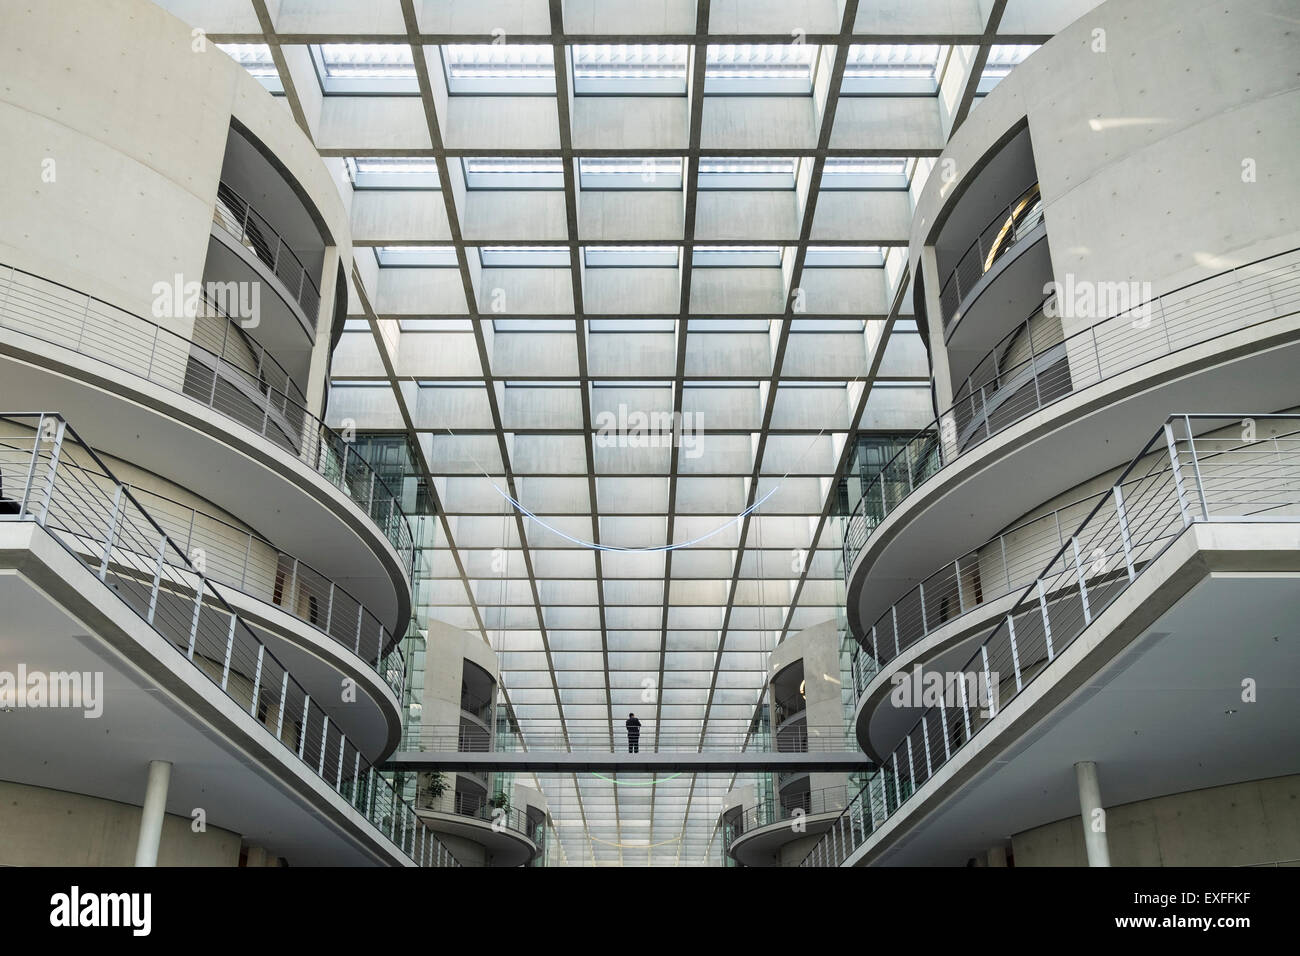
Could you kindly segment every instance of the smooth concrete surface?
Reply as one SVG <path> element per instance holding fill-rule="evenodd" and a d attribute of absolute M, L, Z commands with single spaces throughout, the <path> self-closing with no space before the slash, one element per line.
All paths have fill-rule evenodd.
<path fill-rule="evenodd" d="M 165 813 L 165 809 L 172 766 L 170 762 L 162 760 L 154 760 L 149 762 L 144 802 L 142 809 L 135 856 L 135 867 L 156 867 Z"/>
<path fill-rule="evenodd" d="M 1215 866 L 1300 865 L 1300 775 L 1290 775 L 1189 791 L 1110 807 L 1105 811 L 1112 866 Z M 1083 827 L 1078 817 L 1055 821 L 1011 836 L 1013 860 L 1017 867 L 1088 865 Z"/>
<path fill-rule="evenodd" d="M 140 806 L 78 793 L 0 780 L 0 866 L 131 866 L 135 860 L 142 813 Z M 194 832 L 192 816 L 169 814 L 160 818 L 153 864 L 164 867 L 191 866 L 237 866 L 240 859 L 240 834 L 210 824 L 201 832 Z M 135 767 L 138 777 L 143 781 L 146 767 Z"/>

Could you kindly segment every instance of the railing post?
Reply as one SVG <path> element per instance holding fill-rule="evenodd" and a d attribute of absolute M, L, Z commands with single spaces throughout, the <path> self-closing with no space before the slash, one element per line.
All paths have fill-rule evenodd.
<path fill-rule="evenodd" d="M 160 588 L 162 571 L 164 563 L 168 539 L 165 533 L 160 536 L 159 552 L 151 587 L 149 606 L 146 617 L 146 622 L 152 625 L 154 620 Z"/>
<path fill-rule="evenodd" d="M 928 738 L 928 728 L 925 722 L 925 716 L 923 713 L 921 724 L 927 773 L 927 781 L 933 774 L 931 755 L 931 750 Z M 939 697 L 942 701 L 942 690 Z"/>
<path fill-rule="evenodd" d="M 282 676 L 282 680 L 280 698 L 280 705 L 277 718 L 276 735 L 277 739 L 281 739 L 282 735 L 283 725 L 287 702 L 287 692 L 288 672 L 286 669 Z"/>
<path fill-rule="evenodd" d="M 352 779 L 352 796 L 351 805 L 355 807 L 361 792 L 359 769 L 360 751 L 355 750 L 354 769 Z"/>
<path fill-rule="evenodd" d="M 1077 535 L 1071 538 L 1076 573 L 1078 580 L 1085 625 L 1090 624 L 1092 619 L 1086 583 L 1084 577 L 1078 544 Z"/>
<path fill-rule="evenodd" d="M 102 582 L 106 580 L 107 572 L 113 546 L 113 541 L 117 534 L 122 505 L 124 486 L 119 482 L 116 486 L 113 502 L 113 508 L 108 528 L 98 577 Z"/>
<path fill-rule="evenodd" d="M 360 656 L 360 650 L 361 630 L 364 612 L 364 606 L 358 602 L 358 610 L 356 630 L 354 653 Z"/>
<path fill-rule="evenodd" d="M 910 452 L 910 439 L 904 445 L 903 452 L 904 450 L 905 466 L 907 473 L 908 488 L 909 492 L 913 491 L 912 464 Z"/>
<path fill-rule="evenodd" d="M 1191 519 L 1186 500 L 1178 454 L 1171 424 L 1167 421 L 1163 427 L 1169 453 L 1172 473 L 1181 516 L 1185 528 L 1190 525 Z"/>
<path fill-rule="evenodd" d="M 298 756 L 300 760 L 304 758 L 306 736 L 308 725 L 310 698 L 310 694 L 305 694 L 299 738 Z"/>
<path fill-rule="evenodd" d="M 331 627 L 333 606 L 335 594 L 335 585 L 333 581 L 330 583 L 325 624 L 323 630 L 328 636 Z"/>
<path fill-rule="evenodd" d="M 318 775 L 323 778 L 323 772 L 329 725 L 329 716 L 327 712 L 324 716 L 321 739 L 320 749 L 320 753 L 318 761 Z"/>
<path fill-rule="evenodd" d="M 1117 515 L 1128 578 L 1131 582 L 1135 577 L 1135 571 L 1132 556 L 1131 541 L 1128 523 L 1123 501 L 1121 486 L 1117 483 L 1113 488 Z"/>
<path fill-rule="evenodd" d="M 336 782 L 335 791 L 341 791 L 342 773 L 345 751 L 344 741 L 341 740 L 340 750 L 336 774 Z"/>
<path fill-rule="evenodd" d="M 917 788 L 915 769 L 913 758 L 913 750 L 910 733 L 904 738 L 907 745 L 907 755 L 909 771 L 909 779 L 912 785 L 912 791 L 914 794 Z"/>
<path fill-rule="evenodd" d="M 928 635 L 928 618 L 925 599 L 924 588 L 924 583 L 923 581 L 918 584 L 918 589 L 921 612 L 922 635 Z"/>
<path fill-rule="evenodd" d="M 1189 416 L 1183 415 L 1189 448 L 1189 456 L 1192 462 L 1200 499 L 1203 519 L 1208 522 L 1210 518 L 1204 484 L 1199 467 L 1199 463 L 1194 444 L 1194 440 Z"/>
<path fill-rule="evenodd" d="M 1054 651 L 1051 631 L 1050 616 L 1049 616 L 1044 583 L 1041 577 L 1036 581 L 1038 598 L 1043 621 L 1046 646 L 1049 663 L 1054 659 Z"/>
<path fill-rule="evenodd" d="M 971 737 L 971 726 L 969 712 L 969 702 L 966 687 L 965 675 L 963 674 L 958 682 L 959 689 L 962 703 L 962 708 L 965 736 L 967 742 Z"/>
<path fill-rule="evenodd" d="M 192 661 L 196 644 L 197 631 L 201 613 L 203 599 L 204 577 L 200 574 L 197 581 L 195 600 L 188 643 L 187 658 Z"/>
<path fill-rule="evenodd" d="M 45 414 L 41 413 L 38 417 L 38 421 L 33 438 L 33 447 L 31 461 L 23 488 L 23 492 L 19 507 L 18 515 L 19 521 L 26 517 L 27 506 L 39 459 L 40 446 L 43 441 Z M 11 266 L 11 282 L 13 269 Z M 6 298 L 8 293 L 8 288 L 6 288 Z"/>
<path fill-rule="evenodd" d="M 895 658 L 901 656 L 901 648 L 900 644 L 898 623 L 897 616 L 897 605 L 891 605 L 891 615 L 895 640 Z"/>
<path fill-rule="evenodd" d="M 1021 673 L 1020 668 L 1017 641 L 1014 622 L 1014 617 L 1012 613 L 1008 613 L 1006 619 L 1009 635 L 1010 648 L 1012 653 L 1013 671 L 1016 683 L 1017 693 L 1022 689 Z"/>
<path fill-rule="evenodd" d="M 60 420 L 55 436 L 49 464 L 41 516 L 37 521 L 43 526 L 47 523 L 51 507 L 52 498 L 61 451 L 66 429 L 66 423 Z"/>
<path fill-rule="evenodd" d="M 945 681 L 945 685 L 941 690 L 939 697 L 939 711 L 940 715 L 942 736 L 944 747 L 945 763 L 951 756 L 946 719 L 946 703 L 945 699 L 948 691 L 948 686 Z"/>
<path fill-rule="evenodd" d="M 960 565 L 960 558 L 954 561 L 954 568 L 957 590 L 959 601 L 959 614 L 963 614 L 965 610 L 964 590 L 962 582 L 962 575 Z"/>
<path fill-rule="evenodd" d="M 228 637 L 227 644 L 225 649 L 221 682 L 220 686 L 223 691 L 227 689 L 237 618 L 232 612 L 228 629 Z"/>
<path fill-rule="evenodd" d="M 265 649 L 265 645 L 259 643 L 255 671 L 255 675 L 252 690 L 250 709 L 249 714 L 256 719 L 258 706 Z"/>
<path fill-rule="evenodd" d="M 250 533 L 248 537 L 244 562 L 241 571 L 240 590 L 243 591 L 246 585 L 247 572 L 251 557 L 252 534 Z"/>
<path fill-rule="evenodd" d="M 993 691 L 987 648 L 987 641 L 981 647 L 982 664 L 985 681 L 986 692 L 989 698 L 989 720 L 995 717 L 997 712 L 996 701 L 996 696 Z"/>

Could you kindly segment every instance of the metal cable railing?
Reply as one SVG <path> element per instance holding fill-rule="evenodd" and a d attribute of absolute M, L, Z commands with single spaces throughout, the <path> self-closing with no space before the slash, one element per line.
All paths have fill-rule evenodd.
<path fill-rule="evenodd" d="M 851 658 L 855 700 L 860 697 L 882 667 L 937 629 L 975 609 L 1021 589 L 1035 579 L 1044 562 L 1065 542 L 1064 529 L 1089 509 L 1101 495 L 1094 495 L 1020 523 L 927 577 L 887 609 L 868 627 L 863 641 L 858 643 Z"/>
<path fill-rule="evenodd" d="M 1066 648 L 1188 527 L 1197 521 L 1300 521 L 1300 414 L 1222 415 L 1172 415 L 1127 467 L 961 669 L 896 746 L 801 866 L 838 866 L 962 748 L 974 738 Z"/>
<path fill-rule="evenodd" d="M 234 611 L 208 576 L 192 563 L 160 525 L 61 416 L 51 413 L 0 415 L 8 436 L 0 451 L 0 474 L 4 475 L 2 498 L 15 507 L 0 508 L 0 520 L 35 521 L 121 600 L 259 724 L 267 735 L 284 747 L 417 865 L 458 865 L 449 852 L 416 817 L 414 811 L 262 641 L 255 630 Z"/>
<path fill-rule="evenodd" d="M 1157 297 L 1054 342 L 1038 354 L 1031 343 L 1026 358 L 1000 370 L 996 379 L 977 386 L 910 439 L 867 485 L 844 525 L 843 558 L 846 582 L 857 557 L 875 528 L 919 487 L 942 470 L 990 438 L 1048 405 L 1121 373 L 1189 347 L 1300 311 L 1300 250 L 1293 249 L 1215 274 Z"/>
<path fill-rule="evenodd" d="M 847 784 L 839 786 L 791 794 L 782 794 L 778 801 L 763 797 L 754 805 L 746 808 L 736 819 L 729 821 L 733 827 L 731 834 L 733 838 L 758 828 L 787 820 L 796 820 L 806 816 L 842 811 L 848 804 L 849 794 Z"/>
<path fill-rule="evenodd" d="M 535 822 L 530 820 L 526 809 L 497 806 L 485 796 L 457 791 L 452 796 L 449 811 L 456 815 L 482 820 L 492 824 L 497 830 L 508 829 L 520 834 L 540 845 L 544 838 L 544 819 Z M 437 812 L 448 812 L 439 806 L 440 800 L 430 797 L 419 804 L 421 808 Z"/>
<path fill-rule="evenodd" d="M 464 712 L 473 716 L 478 720 L 486 723 L 490 718 L 494 702 L 492 698 L 478 696 L 472 693 L 466 688 L 462 688 L 460 699 L 460 709 Z"/>
<path fill-rule="evenodd" d="M 225 182 L 220 182 L 212 221 L 256 256 L 272 273 L 301 309 L 313 333 L 316 329 L 320 295 L 312 276 L 300 259 L 285 242 L 279 232 L 235 190 Z"/>
<path fill-rule="evenodd" d="M 250 338 L 206 297 L 199 314 L 176 318 L 179 323 L 192 323 L 193 338 L 173 332 L 152 321 L 23 270 L 0 264 L 0 326 L 73 351 L 188 397 L 259 434 L 297 458 L 349 497 L 393 545 L 408 575 L 412 572 L 414 553 L 412 530 L 395 493 L 351 444 L 308 411 L 293 383 L 275 386 L 283 370 L 267 377 L 272 365 L 263 351 L 254 350 L 259 362 L 250 368 Z M 211 350 L 205 343 L 231 345 L 225 354 Z M 218 337 L 213 331 L 224 319 L 225 329 Z"/>
<path fill-rule="evenodd" d="M 627 735 L 621 723 L 612 731 L 608 720 L 582 720 L 521 722 L 519 733 L 494 735 L 467 721 L 458 725 L 425 725 L 410 730 L 404 735 L 399 749 L 403 751 L 452 752 L 530 752 L 617 753 L 628 752 Z M 793 753 L 809 752 L 824 753 L 858 752 L 859 748 L 850 727 L 799 726 L 788 728 L 768 741 L 758 744 L 747 731 L 708 731 L 702 741 L 698 721 L 660 721 L 657 735 L 654 720 L 645 719 L 637 744 L 641 753 L 758 752 Z"/>
<path fill-rule="evenodd" d="M 1037 227 L 1043 220 L 1044 213 L 1038 182 L 1030 186 L 990 220 L 958 259 L 951 273 L 941 288 L 940 299 L 944 329 L 949 328 L 960 316 L 960 306 L 981 279 L 1003 255 Z"/>
<path fill-rule="evenodd" d="M 212 580 L 285 610 L 365 661 L 401 699 L 405 677 L 405 662 L 399 640 L 351 593 L 297 558 L 279 550 L 263 537 L 153 492 L 131 486 L 131 491 L 147 506 L 152 516 L 189 559 Z"/>

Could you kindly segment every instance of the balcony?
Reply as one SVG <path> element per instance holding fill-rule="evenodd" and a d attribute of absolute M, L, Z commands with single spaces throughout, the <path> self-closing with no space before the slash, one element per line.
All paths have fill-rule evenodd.
<path fill-rule="evenodd" d="M 169 664 L 206 679 L 257 724 L 255 744 L 308 771 L 343 804 L 365 819 L 373 830 L 415 865 L 457 866 L 455 859 L 417 819 L 414 812 L 323 707 L 228 602 L 221 590 L 177 545 L 134 494 L 58 414 L 0 415 L 14 432 L 0 446 L 0 472 L 8 479 L 0 492 L 0 520 L 38 525 L 158 637 Z"/>
<path fill-rule="evenodd" d="M 877 528 L 904 503 L 953 465 L 1019 422 L 1076 394 L 1193 347 L 1294 314 L 1300 309 L 1300 251 L 1291 250 L 1204 278 L 1110 317 L 1062 339 L 1043 335 L 1032 315 L 1003 342 L 1014 343 L 1025 357 L 1008 362 L 1005 343 L 979 365 L 955 403 L 909 440 L 869 483 L 844 525 L 843 562 L 849 590 L 850 622 L 860 640 L 864 623 L 857 618 L 859 558 Z"/>
<path fill-rule="evenodd" d="M 413 559 L 413 536 L 397 494 L 345 440 L 306 409 L 301 392 L 283 370 L 249 335 L 207 299 L 197 313 L 176 321 L 192 324 L 192 338 L 169 330 L 155 322 L 13 267 L 0 266 L 0 328 L 70 351 L 194 401 L 274 444 L 342 493 L 364 514 L 364 520 L 390 544 L 400 571 L 409 580 Z M 87 398 L 86 407 L 92 410 L 103 404 Z M 125 385 L 119 375 L 113 381 Z"/>
<path fill-rule="evenodd" d="M 949 764 L 986 739 L 980 735 L 1046 672 L 1083 635 L 1193 526 L 1221 523 L 1293 523 L 1300 519 L 1300 415 L 1259 415 L 1247 416 L 1180 415 L 1171 417 L 1113 483 L 958 672 L 982 680 L 987 700 L 970 700 L 965 680 L 954 682 L 959 701 L 955 707 L 939 696 L 939 704 L 925 710 L 801 866 L 839 866 L 899 812 L 910 809 L 914 795 Z M 1059 666 L 1051 671 L 1062 681 L 1065 673 Z"/>

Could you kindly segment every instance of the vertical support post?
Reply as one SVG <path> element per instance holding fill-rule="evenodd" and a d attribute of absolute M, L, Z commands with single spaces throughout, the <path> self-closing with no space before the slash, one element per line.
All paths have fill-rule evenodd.
<path fill-rule="evenodd" d="M 924 590 L 924 583 L 923 581 L 918 584 L 918 589 L 921 612 L 922 635 L 928 635 L 928 620 Z"/>
<path fill-rule="evenodd" d="M 114 541 L 117 534 L 121 514 L 124 486 L 119 482 L 116 486 L 113 503 L 113 507 L 107 532 L 98 576 L 101 581 L 105 581 Z"/>
<path fill-rule="evenodd" d="M 1085 847 L 1089 867 L 1109 867 L 1110 863 L 1105 811 L 1101 803 L 1097 765 L 1091 761 L 1082 761 L 1075 764 Z"/>
<path fill-rule="evenodd" d="M 986 691 L 989 697 L 989 719 L 995 718 L 997 711 L 996 702 L 996 695 L 993 690 L 987 648 L 987 643 L 981 645 L 981 652 L 983 672 L 985 680 Z"/>
<path fill-rule="evenodd" d="M 969 704 L 966 686 L 965 675 L 961 675 L 958 685 L 961 694 L 962 708 L 965 736 L 967 742 L 971 737 L 971 726 L 969 712 Z"/>
<path fill-rule="evenodd" d="M 45 525 L 49 516 L 57 471 L 66 430 L 66 423 L 60 420 L 55 436 L 48 470 L 41 516 L 39 520 L 40 525 Z"/>
<path fill-rule="evenodd" d="M 329 716 L 326 712 L 324 716 L 321 739 L 320 752 L 318 763 L 318 775 L 323 776 L 325 752 L 328 734 L 329 724 Z"/>
<path fill-rule="evenodd" d="M 286 670 L 282 676 L 282 680 L 280 696 L 280 704 L 277 721 L 276 732 L 277 739 L 282 739 L 282 733 L 287 701 L 287 693 L 288 671 Z"/>
<path fill-rule="evenodd" d="M 228 629 L 228 639 L 225 651 L 224 658 L 221 684 L 221 688 L 224 692 L 227 688 L 237 619 L 232 612 Z"/>
<path fill-rule="evenodd" d="M 265 645 L 259 643 L 250 706 L 250 715 L 256 719 L 257 715 L 265 649 Z"/>
<path fill-rule="evenodd" d="M 354 653 L 360 656 L 360 650 L 361 630 L 364 612 L 364 606 L 358 602 L 358 609 L 356 629 Z"/>
<path fill-rule="evenodd" d="M 1071 543 L 1081 599 L 1085 625 L 1091 624 L 1091 613 L 1087 588 L 1084 576 L 1078 544 L 1077 535 L 1071 537 Z"/>
<path fill-rule="evenodd" d="M 146 618 L 147 623 L 152 625 L 155 617 L 160 587 L 162 570 L 164 562 L 168 540 L 167 536 L 164 532 L 160 538 L 160 543 L 157 561 L 150 591 L 150 600 Z"/>
<path fill-rule="evenodd" d="M 205 581 L 203 576 L 199 574 L 196 586 L 196 591 L 187 651 L 187 658 L 192 661 L 195 650 L 198 626 L 201 614 Z"/>
<path fill-rule="evenodd" d="M 1131 582 L 1135 577 L 1135 571 L 1132 556 L 1132 548 L 1129 528 L 1120 484 L 1116 484 L 1113 489 L 1117 515 L 1128 578 Z"/>
<path fill-rule="evenodd" d="M 304 758 L 306 734 L 308 722 L 310 699 L 310 694 L 305 694 L 299 737 L 298 757 L 300 759 Z"/>
<path fill-rule="evenodd" d="M 1046 646 L 1049 663 L 1054 659 L 1054 650 L 1051 629 L 1050 618 L 1047 605 L 1045 588 L 1043 580 L 1040 576 L 1036 583 L 1039 604 L 1043 622 Z"/>
<path fill-rule="evenodd" d="M 1010 647 L 1012 655 L 1013 670 L 1016 683 L 1017 693 L 1022 689 L 1021 672 L 1020 670 L 1018 648 L 1013 613 L 1008 613 L 1006 619 L 1008 630 Z"/>
<path fill-rule="evenodd" d="M 963 614 L 965 610 L 964 590 L 962 580 L 962 575 L 960 565 L 960 558 L 954 561 L 954 570 L 956 581 L 957 592 L 959 600 L 959 614 Z"/>
<path fill-rule="evenodd" d="M 23 494 L 20 502 L 18 516 L 19 520 L 24 519 L 27 513 L 27 507 L 39 460 L 40 446 L 43 440 L 45 429 L 45 414 L 41 413 L 38 417 L 37 426 L 33 438 L 33 445 L 31 461 L 27 473 L 23 488 Z M 9 291 L 6 287 L 6 299 Z M 11 280 L 13 271 L 11 267 Z"/>
<path fill-rule="evenodd" d="M 1187 504 L 1176 444 L 1170 422 L 1165 422 L 1164 430 L 1171 463 L 1171 473 L 1173 478 L 1179 506 L 1180 513 L 1185 528 L 1190 525 L 1191 519 Z"/>
<path fill-rule="evenodd" d="M 1199 466 L 1198 458 L 1196 453 L 1189 415 L 1183 416 L 1189 449 L 1189 455 L 1191 459 L 1198 489 L 1203 519 L 1209 522 L 1210 518 L 1204 483 Z"/>
<path fill-rule="evenodd" d="M 944 748 L 945 762 L 951 758 L 950 744 L 948 737 L 948 731 L 946 719 L 946 703 L 945 699 L 949 687 L 945 684 L 939 696 L 939 709 L 943 742 Z"/>
<path fill-rule="evenodd" d="M 922 729 L 923 738 L 925 761 L 927 772 L 927 780 L 933 775 L 931 752 L 928 736 L 928 728 L 925 721 L 925 715 L 923 714 L 921 725 Z M 942 699 L 942 691 L 939 699 Z"/>
<path fill-rule="evenodd" d="M 901 650 L 897 614 L 897 605 L 891 605 L 891 616 L 895 641 L 895 658 L 901 655 Z"/>
<path fill-rule="evenodd" d="M 149 763 L 144 803 L 141 810 L 141 817 L 134 862 L 135 867 L 156 867 L 164 820 L 172 765 L 169 761 L 154 760 Z"/>
<path fill-rule="evenodd" d="M 324 633 L 329 634 L 331 629 L 332 615 L 335 593 L 335 584 L 331 581 L 328 595 L 325 625 L 323 629 Z"/>

